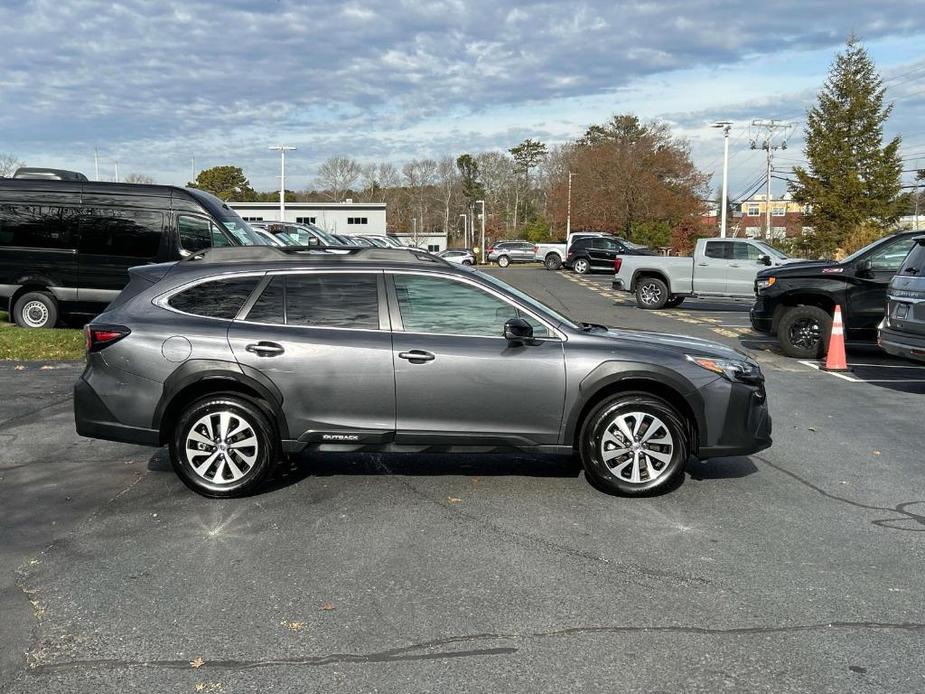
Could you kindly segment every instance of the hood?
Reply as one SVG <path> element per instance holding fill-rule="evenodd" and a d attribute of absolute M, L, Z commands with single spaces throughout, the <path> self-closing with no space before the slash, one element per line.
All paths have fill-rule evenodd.
<path fill-rule="evenodd" d="M 830 260 L 794 260 L 785 262 L 780 265 L 763 269 L 758 272 L 758 276 L 764 277 L 769 275 L 782 276 L 798 275 L 808 270 L 816 270 L 820 268 L 840 265 L 836 261 Z"/>
<path fill-rule="evenodd" d="M 601 337 L 619 340 L 621 344 L 634 343 L 647 348 L 660 348 L 679 354 L 683 354 L 721 359 L 746 359 L 750 361 L 754 361 L 745 353 L 710 340 L 683 335 L 613 328 L 609 328 L 605 333 L 595 333 Z"/>

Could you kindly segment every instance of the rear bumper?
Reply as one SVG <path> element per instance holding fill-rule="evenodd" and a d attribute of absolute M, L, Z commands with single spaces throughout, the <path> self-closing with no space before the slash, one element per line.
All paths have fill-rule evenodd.
<path fill-rule="evenodd" d="M 717 423 L 711 427 L 706 441 L 702 441 L 697 455 L 702 458 L 708 458 L 747 455 L 766 449 L 772 445 L 772 422 L 768 410 L 766 393 L 763 386 L 756 386 L 740 383 L 729 384 L 716 382 L 715 388 L 731 387 L 726 404 L 725 411 L 714 411 L 709 413 L 709 419 Z"/>
<path fill-rule="evenodd" d="M 885 328 L 881 328 L 878 337 L 878 344 L 884 351 L 891 355 L 918 361 L 925 361 L 925 336 L 914 335 Z"/>
<path fill-rule="evenodd" d="M 74 388 L 74 410 L 77 433 L 82 436 L 106 440 L 152 446 L 160 446 L 160 435 L 157 430 L 127 425 L 120 422 L 107 407 L 89 383 L 81 376 Z"/>
<path fill-rule="evenodd" d="M 620 291 L 628 291 L 625 284 L 624 280 L 620 278 L 612 278 L 612 289 Z"/>

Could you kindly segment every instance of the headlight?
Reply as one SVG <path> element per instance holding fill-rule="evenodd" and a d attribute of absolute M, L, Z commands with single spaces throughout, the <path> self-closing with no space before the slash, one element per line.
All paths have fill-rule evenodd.
<path fill-rule="evenodd" d="M 688 359 L 702 368 L 718 374 L 733 382 L 741 382 L 755 384 L 764 380 L 759 366 L 749 361 L 736 359 L 725 359 L 688 355 Z"/>
<path fill-rule="evenodd" d="M 768 288 L 776 283 L 776 277 L 770 276 L 772 277 L 761 278 L 757 279 L 756 284 L 756 288 L 760 291 Z"/>

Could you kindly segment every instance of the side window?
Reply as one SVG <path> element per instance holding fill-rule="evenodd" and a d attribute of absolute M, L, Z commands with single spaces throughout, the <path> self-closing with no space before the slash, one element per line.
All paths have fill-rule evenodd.
<path fill-rule="evenodd" d="M 755 262 L 757 262 L 764 253 L 756 246 L 749 243 L 737 243 L 732 245 L 733 247 L 733 258 L 737 260 L 749 260 Z"/>
<path fill-rule="evenodd" d="M 85 254 L 151 259 L 157 256 L 164 225 L 162 212 L 157 212 L 116 208 L 87 208 L 81 216 L 79 251 Z"/>
<path fill-rule="evenodd" d="M 185 215 L 180 215 L 178 218 L 178 230 L 180 245 L 181 249 L 194 253 L 212 247 L 212 226 L 209 221 L 202 218 Z"/>
<path fill-rule="evenodd" d="M 620 248 L 619 244 L 612 239 L 604 238 L 596 238 L 598 239 L 593 239 L 592 243 L 593 247 L 601 249 L 612 250 L 619 250 Z"/>
<path fill-rule="evenodd" d="M 728 242 L 720 241 L 710 241 L 706 243 L 705 256 L 714 259 L 726 259 L 730 258 L 729 247 L 735 245 Z"/>
<path fill-rule="evenodd" d="M 871 270 L 886 271 L 898 271 L 912 246 L 914 242 L 912 237 L 907 237 L 887 244 L 870 256 L 871 266 Z"/>
<path fill-rule="evenodd" d="M 5 205 L 0 205 L 0 245 L 45 249 L 71 249 L 75 247 L 75 233 L 77 225 L 78 213 L 76 208 L 41 205 Z"/>
<path fill-rule="evenodd" d="M 180 292 L 169 299 L 168 305 L 182 312 L 200 316 L 227 319 L 233 319 L 237 314 L 255 288 L 261 278 L 257 276 L 230 278 L 203 282 Z"/>
<path fill-rule="evenodd" d="M 247 315 L 247 320 L 256 322 L 334 328 L 379 329 L 379 306 L 377 277 L 373 274 L 312 273 L 301 275 L 279 275 L 273 278 Z"/>
<path fill-rule="evenodd" d="M 472 285 L 444 278 L 397 274 L 393 276 L 404 331 L 434 334 L 450 334 L 486 337 L 503 337 L 503 325 L 511 318 L 522 317 L 532 324 L 535 337 L 546 337 L 550 334 L 543 325 L 514 306 Z"/>

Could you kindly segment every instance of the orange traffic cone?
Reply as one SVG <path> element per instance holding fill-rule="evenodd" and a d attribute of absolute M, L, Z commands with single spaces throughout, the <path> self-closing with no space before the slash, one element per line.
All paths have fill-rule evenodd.
<path fill-rule="evenodd" d="M 844 328 L 841 310 L 839 305 L 836 305 L 835 309 L 826 358 L 825 365 L 821 368 L 826 371 L 833 371 L 837 372 L 850 370 L 847 364 L 844 336 Z"/>

